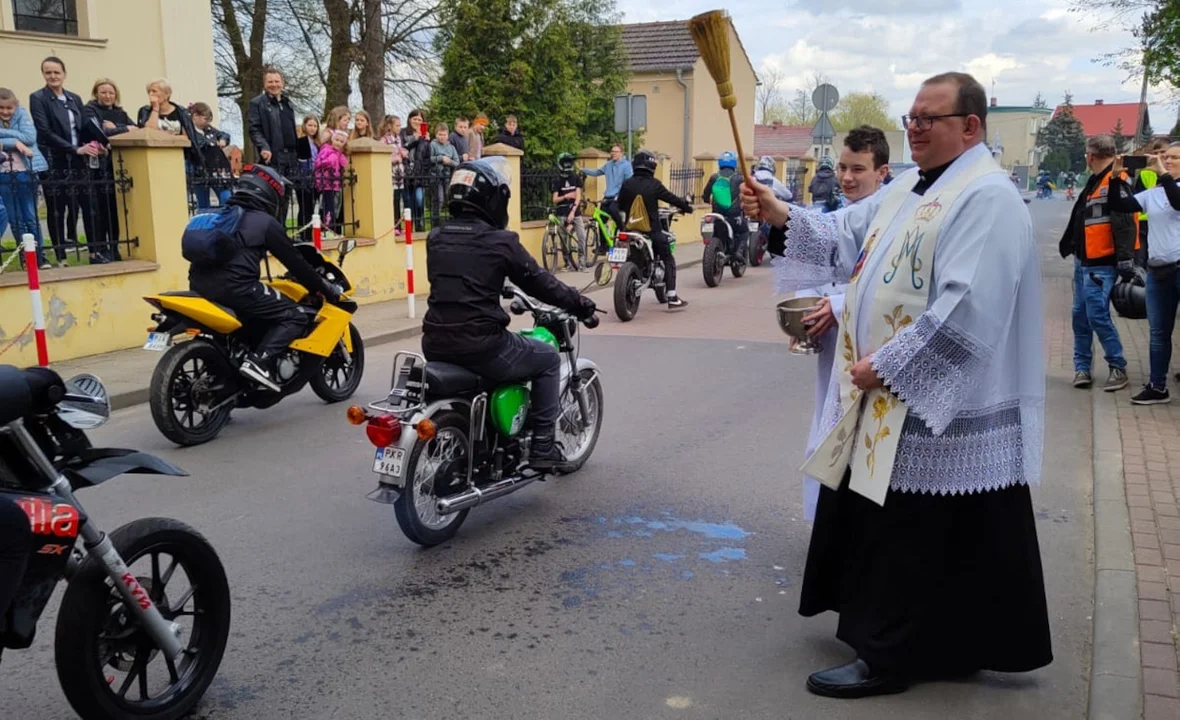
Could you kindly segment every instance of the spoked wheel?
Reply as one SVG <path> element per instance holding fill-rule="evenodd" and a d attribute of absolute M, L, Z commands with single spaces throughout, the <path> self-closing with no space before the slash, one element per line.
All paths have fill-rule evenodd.
<path fill-rule="evenodd" d="M 216 674 L 225 650 L 231 619 L 229 588 L 223 567 L 214 549 L 197 531 L 178 521 L 162 518 L 136 520 L 113 531 L 109 537 L 123 560 L 166 620 L 181 626 L 182 655 L 170 660 L 158 648 L 95 559 L 88 560 L 70 582 L 62 600 L 56 628 L 55 653 L 60 685 L 73 708 L 84 720 L 136 718 L 155 720 L 171 720 L 188 714 L 201 699 Z"/>
<path fill-rule="evenodd" d="M 593 267 L 600 259 L 604 255 L 600 246 L 603 242 L 600 229 L 596 223 L 591 223 L 586 230 L 586 252 L 583 260 L 586 267 Z"/>
<path fill-rule="evenodd" d="M 603 391 L 599 380 L 589 368 L 579 372 L 586 391 L 587 415 L 584 417 L 576 394 L 571 386 L 567 386 L 562 396 L 560 414 L 556 428 L 555 439 L 561 444 L 568 468 L 562 473 L 574 472 L 583 466 L 594 450 L 600 433 L 603 415 Z"/>
<path fill-rule="evenodd" d="M 166 353 L 154 370 L 150 387 L 150 410 L 156 426 L 165 437 L 178 445 L 189 446 L 200 444 L 213 439 L 229 420 L 234 403 L 228 401 L 236 387 L 236 377 L 231 375 L 233 371 L 220 350 L 204 340 L 198 339 L 175 345 Z"/>
<path fill-rule="evenodd" d="M 702 272 L 705 283 L 709 287 L 716 287 L 721 281 L 725 266 L 721 258 L 723 250 L 723 244 L 720 238 L 714 237 L 706 246 L 703 252 L 702 265 Z"/>
<path fill-rule="evenodd" d="M 627 322 L 634 318 L 639 308 L 641 282 L 638 268 L 634 263 L 626 262 L 620 267 L 618 275 L 615 280 L 614 293 L 614 303 L 616 314 L 621 321 Z"/>
<path fill-rule="evenodd" d="M 364 345 L 358 329 L 350 323 L 349 330 L 353 350 L 350 354 L 344 350 L 343 343 L 339 343 L 332 353 L 322 364 L 319 372 L 310 379 L 310 384 L 316 395 L 326 402 L 335 403 L 347 399 L 353 395 L 361 382 L 365 362 Z"/>
<path fill-rule="evenodd" d="M 555 229 L 551 226 L 546 232 L 543 237 L 541 250 L 543 265 L 545 270 L 551 273 L 555 273 L 558 269 L 560 264 L 560 255 L 561 251 Z"/>
<path fill-rule="evenodd" d="M 433 418 L 436 426 L 436 435 L 428 441 L 419 440 L 410 453 L 406 473 L 406 485 L 394 504 L 395 514 L 399 526 L 408 539 L 423 546 L 434 546 L 452 538 L 464 521 L 469 511 L 465 510 L 447 515 L 439 515 L 437 507 L 438 500 L 463 486 L 455 480 L 459 474 L 465 475 L 467 467 L 468 439 L 468 420 L 457 413 L 447 412 Z"/>

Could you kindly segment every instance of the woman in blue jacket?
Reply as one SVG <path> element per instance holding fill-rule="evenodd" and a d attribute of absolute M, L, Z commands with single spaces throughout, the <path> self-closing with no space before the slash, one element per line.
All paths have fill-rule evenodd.
<path fill-rule="evenodd" d="M 0 201 L 12 227 L 13 236 L 19 241 L 24 234 L 33 234 L 36 244 L 38 265 L 42 270 L 51 267 L 44 256 L 42 232 L 37 214 L 37 173 L 46 171 L 48 166 L 37 145 L 37 137 L 34 124 L 28 111 L 20 105 L 14 93 L 9 88 L 0 88 Z M 4 223 L 0 221 L 0 235 L 4 234 Z M 21 261 L 23 266 L 25 256 L 21 252 Z"/>

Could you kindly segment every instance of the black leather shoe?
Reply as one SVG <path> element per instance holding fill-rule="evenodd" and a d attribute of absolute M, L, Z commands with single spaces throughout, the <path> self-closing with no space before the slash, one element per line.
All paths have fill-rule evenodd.
<path fill-rule="evenodd" d="M 858 659 L 850 663 L 811 674 L 806 683 L 806 687 L 811 693 L 821 696 L 842 699 L 852 699 L 904 692 L 909 686 L 902 678 L 875 674 L 863 660 Z"/>

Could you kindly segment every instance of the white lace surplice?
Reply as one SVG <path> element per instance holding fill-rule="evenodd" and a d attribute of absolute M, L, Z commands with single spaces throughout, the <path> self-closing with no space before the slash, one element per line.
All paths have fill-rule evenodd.
<path fill-rule="evenodd" d="M 1044 385 L 1040 272 L 1030 216 L 1020 196 L 1005 176 L 992 174 L 969 185 L 950 209 L 935 248 L 932 294 L 926 311 L 873 354 L 873 366 L 892 391 L 906 403 L 909 412 L 902 431 L 890 486 L 894 491 L 950 494 L 989 491 L 1023 483 L 1036 485 L 1040 480 L 1044 421 Z M 784 257 L 773 262 L 779 292 L 797 291 L 833 282 L 847 282 L 883 192 L 854 205 L 827 215 L 792 206 Z M 876 253 L 863 268 L 865 287 L 857 330 L 858 347 L 867 352 L 872 299 L 887 253 Z M 978 145 L 955 162 L 923 196 L 911 195 L 898 217 L 906 217 L 919 202 L 926 202 L 983 147 Z M 820 429 L 820 436 L 838 422 L 838 365 L 831 375 Z M 891 228 L 879 242 L 886 245 L 896 228 Z"/>

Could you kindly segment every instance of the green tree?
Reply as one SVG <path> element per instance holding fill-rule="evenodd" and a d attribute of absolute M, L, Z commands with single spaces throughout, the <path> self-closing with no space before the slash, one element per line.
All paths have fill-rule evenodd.
<path fill-rule="evenodd" d="M 1061 172 L 1069 170 L 1071 166 L 1068 154 L 1064 150 L 1058 149 L 1049 152 L 1042 161 L 1040 165 L 1040 169 L 1047 171 L 1054 176 Z"/>
<path fill-rule="evenodd" d="M 882 95 L 872 92 L 851 92 L 841 98 L 836 108 L 831 115 L 832 126 L 838 131 L 848 131 L 857 126 L 866 125 L 883 130 L 900 130 L 899 123 L 890 116 L 888 101 Z"/>
<path fill-rule="evenodd" d="M 1180 117 L 1179 115 L 1175 124 L 1172 128 L 1169 134 L 1173 139 L 1180 137 Z"/>
<path fill-rule="evenodd" d="M 1110 131 L 1115 143 L 1116 152 L 1121 155 L 1129 151 L 1131 143 L 1131 138 L 1124 133 L 1123 123 L 1120 117 L 1116 122 L 1115 126 Z"/>
<path fill-rule="evenodd" d="M 1060 152 L 1064 154 L 1066 168 L 1078 173 L 1085 169 L 1085 137 L 1082 125 L 1074 115 L 1071 93 L 1065 92 L 1064 102 L 1052 119 L 1038 132 L 1037 145 L 1047 148 L 1051 157 L 1054 152 Z M 1048 156 L 1042 162 L 1041 167 L 1045 169 Z"/>
<path fill-rule="evenodd" d="M 627 69 L 613 1 L 577 0 L 445 0 L 440 11 L 442 27 L 434 44 L 441 57 L 441 72 L 429 105 L 431 117 L 445 120 L 482 111 L 499 124 L 507 113 L 517 115 L 524 137 L 528 164 L 534 166 L 551 163 L 559 152 L 576 151 L 587 146 L 603 147 L 617 139 L 613 131 L 613 97 L 626 89 Z"/>

